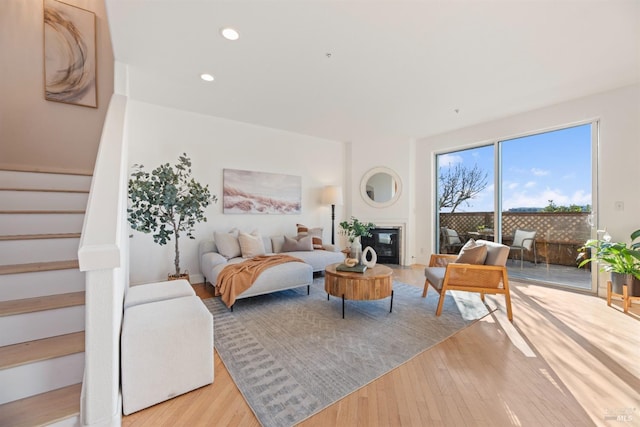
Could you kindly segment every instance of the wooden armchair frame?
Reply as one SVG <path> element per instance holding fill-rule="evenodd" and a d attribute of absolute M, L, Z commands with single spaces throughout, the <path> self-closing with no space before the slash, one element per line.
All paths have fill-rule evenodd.
<path fill-rule="evenodd" d="M 513 319 L 507 270 L 506 266 L 463 264 L 453 263 L 458 256 L 454 255 L 432 254 L 430 260 L 429 267 L 446 267 L 441 289 L 438 289 L 435 284 L 431 284 L 434 289 L 439 293 L 439 300 L 436 312 L 436 316 L 441 315 L 445 294 L 447 290 L 455 290 L 480 293 L 483 302 L 485 294 L 503 294 L 505 297 L 505 302 L 508 318 L 511 322 Z M 426 278 L 422 298 L 426 297 L 430 283 Z"/>

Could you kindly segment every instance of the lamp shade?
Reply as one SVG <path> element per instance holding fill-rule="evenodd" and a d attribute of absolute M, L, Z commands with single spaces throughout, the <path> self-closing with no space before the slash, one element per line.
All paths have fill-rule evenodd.
<path fill-rule="evenodd" d="M 343 205 L 343 195 L 342 186 L 332 185 L 331 186 L 327 186 L 323 189 L 322 198 L 322 203 L 329 205 Z"/>

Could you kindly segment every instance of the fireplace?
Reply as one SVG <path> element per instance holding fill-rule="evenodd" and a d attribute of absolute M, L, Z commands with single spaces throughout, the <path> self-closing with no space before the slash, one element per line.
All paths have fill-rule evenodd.
<path fill-rule="evenodd" d="M 361 237 L 361 243 L 363 248 L 369 246 L 373 248 L 377 255 L 377 262 L 387 264 L 400 264 L 400 245 L 401 231 L 400 227 L 375 227 L 377 228 L 370 229 L 371 237 Z"/>

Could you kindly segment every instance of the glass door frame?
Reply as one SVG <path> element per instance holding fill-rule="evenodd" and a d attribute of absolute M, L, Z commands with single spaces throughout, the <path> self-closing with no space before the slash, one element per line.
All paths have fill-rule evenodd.
<path fill-rule="evenodd" d="M 486 141 L 460 147 L 437 151 L 433 153 L 435 166 L 434 171 L 435 189 L 434 193 L 435 227 L 435 242 L 434 253 L 439 253 L 441 245 L 440 216 L 438 199 L 439 169 L 438 156 L 451 153 L 493 145 L 494 149 L 494 232 L 494 240 L 502 243 L 502 146 L 502 142 L 514 139 L 546 133 L 589 124 L 591 125 L 591 139 L 590 143 L 591 151 L 591 214 L 590 234 L 591 238 L 597 238 L 597 231 L 599 227 L 599 200 L 598 196 L 599 190 L 599 154 L 600 150 L 599 139 L 599 131 L 600 123 L 599 119 L 588 119 L 543 129 L 511 135 L 507 137 L 496 138 Z M 598 267 L 592 264 L 591 271 L 591 289 L 581 291 L 590 293 L 597 294 L 599 283 Z M 581 289 L 569 286 L 558 286 L 561 288 L 580 292 Z M 550 283 L 544 285 L 555 286 Z"/>

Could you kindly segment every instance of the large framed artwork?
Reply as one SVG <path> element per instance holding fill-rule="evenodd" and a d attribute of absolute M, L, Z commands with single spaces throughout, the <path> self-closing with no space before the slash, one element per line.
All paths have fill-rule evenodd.
<path fill-rule="evenodd" d="M 96 17 L 94 13 L 56 0 L 44 0 L 44 79 L 45 99 L 47 100 L 97 108 L 96 63 Z"/>
<path fill-rule="evenodd" d="M 290 175 L 231 169 L 223 169 L 223 213 L 228 214 L 301 214 L 301 177 Z"/>

